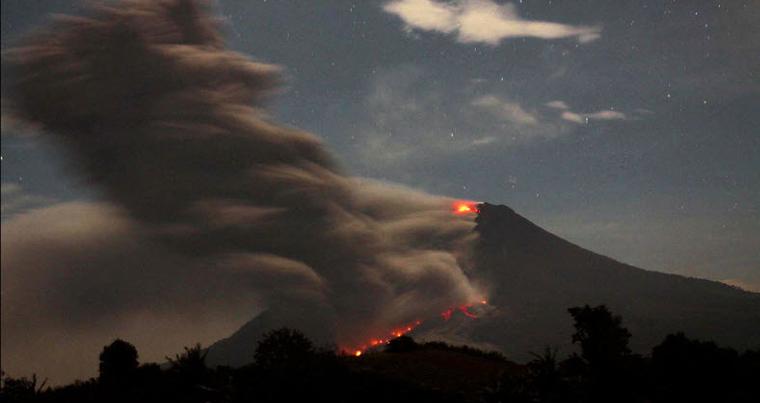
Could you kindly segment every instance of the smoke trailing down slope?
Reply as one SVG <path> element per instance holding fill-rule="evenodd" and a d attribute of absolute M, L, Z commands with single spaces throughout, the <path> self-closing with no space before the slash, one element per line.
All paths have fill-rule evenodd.
<path fill-rule="evenodd" d="M 311 306 L 339 344 L 359 343 L 398 324 L 435 315 L 447 307 L 481 298 L 462 268 L 464 246 L 473 236 L 471 218 L 450 214 L 451 200 L 381 183 L 348 177 L 341 172 L 316 136 L 270 122 L 260 103 L 278 87 L 279 69 L 228 50 L 218 32 L 218 23 L 203 3 L 177 0 L 147 1 L 133 0 L 95 7 L 89 17 L 59 17 L 47 30 L 36 33 L 6 55 L 10 71 L 9 96 L 17 115 L 42 126 L 49 137 L 66 151 L 73 167 L 126 214 L 130 230 L 157 243 L 168 253 L 193 262 L 181 270 L 136 267 L 128 274 L 158 284 L 177 282 L 183 285 L 160 297 L 162 305 L 212 304 L 221 299 L 236 300 L 249 293 L 263 296 L 270 305 L 286 305 Z M 3 285 L 3 340 L 8 332 L 35 332 L 31 328 L 14 330 L 14 306 L 34 302 L 43 313 L 67 306 L 67 314 L 107 323 L 117 321 L 149 291 L 119 287 L 119 303 L 110 308 L 106 298 L 99 308 L 111 315 L 93 316 L 90 301 L 67 300 L 74 292 L 54 293 L 41 301 L 31 292 L 22 295 Z M 20 246 L 3 252 L 3 276 L 24 280 L 23 255 L 36 252 Z M 100 267 L 100 283 L 88 285 L 109 295 L 108 267 Z M 77 288 L 81 285 L 61 275 L 54 287 Z M 4 356 L 15 348 L 3 342 Z M 44 267 L 37 270 L 37 277 L 45 277 Z"/>

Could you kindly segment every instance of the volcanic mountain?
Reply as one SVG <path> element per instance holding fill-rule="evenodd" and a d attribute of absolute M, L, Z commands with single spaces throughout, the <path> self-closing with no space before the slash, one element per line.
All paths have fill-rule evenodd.
<path fill-rule="evenodd" d="M 485 203 L 478 206 L 475 230 L 479 236 L 473 251 L 475 279 L 489 290 L 488 306 L 474 308 L 479 318 L 472 319 L 459 314 L 447 321 L 439 318 L 428 320 L 411 334 L 414 338 L 441 339 L 500 351 L 513 360 L 529 360 L 531 352 L 538 352 L 549 346 L 569 353 L 573 326 L 567 309 L 574 306 L 606 304 L 613 313 L 623 316 L 623 324 L 632 332 L 631 347 L 635 352 L 644 352 L 661 342 L 668 333 L 683 332 L 690 337 L 708 340 L 739 349 L 760 347 L 760 294 L 748 292 L 718 282 L 644 270 L 586 250 L 544 230 L 505 206 Z M 309 323 L 307 313 L 303 323 L 281 323 L 271 311 L 266 311 L 249 322 L 231 336 L 212 345 L 208 357 L 211 364 L 241 365 L 251 360 L 257 339 L 267 330 L 284 325 L 301 329 L 319 340 L 328 338 L 316 323 Z"/>

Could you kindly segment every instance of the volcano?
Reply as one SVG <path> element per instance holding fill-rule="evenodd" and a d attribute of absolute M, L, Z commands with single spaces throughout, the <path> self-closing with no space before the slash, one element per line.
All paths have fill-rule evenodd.
<path fill-rule="evenodd" d="M 572 320 L 566 309 L 575 306 L 605 304 L 613 313 L 623 316 L 623 324 L 632 332 L 631 347 L 636 352 L 645 352 L 661 342 L 668 333 L 683 332 L 690 337 L 714 341 L 719 344 L 739 349 L 760 347 L 760 295 L 714 281 L 644 270 L 595 253 L 569 242 L 539 227 L 506 206 L 484 203 L 477 206 L 476 231 L 478 235 L 473 252 L 475 280 L 488 290 L 488 307 L 479 310 L 476 320 L 461 314 L 451 320 L 428 320 L 411 334 L 415 338 L 431 340 L 437 339 L 500 351 L 510 359 L 520 361 L 530 359 L 531 353 L 541 351 L 547 346 L 557 348 L 566 353 L 571 351 Z M 311 323 L 306 313 L 304 323 L 291 322 L 281 323 L 272 311 L 265 311 L 247 323 L 231 336 L 212 345 L 208 357 L 210 364 L 242 365 L 252 359 L 257 340 L 268 330 L 282 326 L 298 328 L 318 342 L 326 342 L 330 337 L 318 323 Z"/>

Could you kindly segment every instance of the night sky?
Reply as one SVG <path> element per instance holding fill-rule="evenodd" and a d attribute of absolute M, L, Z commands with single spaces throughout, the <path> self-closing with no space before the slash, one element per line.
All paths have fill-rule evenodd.
<path fill-rule="evenodd" d="M 286 87 L 270 106 L 277 120 L 319 134 L 349 173 L 409 185 L 432 193 L 508 205 L 539 225 L 586 248 L 643 268 L 725 281 L 760 291 L 760 58 L 760 1 L 521 1 L 509 3 L 478 0 L 445 3 L 427 0 L 375 1 L 219 1 L 215 2 L 232 49 L 286 69 Z M 2 216 L 4 223 L 26 211 L 73 200 L 98 199 L 98 194 L 67 173 L 65 161 L 52 145 L 40 142 L 32 129 L 19 124 L 2 112 Z M 50 13 L 76 13 L 82 7 L 61 1 L 3 0 L 2 5 L 2 50 L 8 49 L 21 35 L 45 22 Z"/>

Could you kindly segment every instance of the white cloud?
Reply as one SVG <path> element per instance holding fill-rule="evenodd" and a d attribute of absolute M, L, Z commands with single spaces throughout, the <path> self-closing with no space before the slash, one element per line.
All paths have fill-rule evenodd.
<path fill-rule="evenodd" d="M 496 46 L 505 38 L 528 37 L 545 39 L 576 38 L 581 44 L 598 39 L 601 31 L 599 27 L 577 26 L 544 21 L 533 21 L 522 19 L 518 14 L 513 4 L 500 5 L 489 0 L 464 0 L 460 2 L 446 3 L 430 0 L 395 0 L 383 5 L 384 11 L 397 16 L 404 22 L 409 30 L 413 29 L 451 34 L 456 33 L 458 41 L 464 43 L 483 43 Z"/>
<path fill-rule="evenodd" d="M 487 95 L 475 99 L 472 103 L 473 106 L 484 108 L 499 118 L 508 121 L 523 125 L 535 125 L 539 122 L 536 116 L 524 110 L 518 103 L 505 101 L 492 95 Z"/>
<path fill-rule="evenodd" d="M 580 114 L 569 111 L 565 111 L 561 114 L 562 119 L 580 124 L 584 122 L 584 118 Z"/>
<path fill-rule="evenodd" d="M 479 86 L 446 87 L 437 81 L 428 79 L 428 74 L 424 69 L 412 66 L 401 66 L 377 72 L 365 101 L 367 116 L 354 134 L 351 151 L 356 154 L 353 170 L 361 175 L 387 177 L 395 180 L 418 185 L 425 172 L 432 172 L 441 161 L 457 156 L 469 156 L 488 147 L 506 148 L 533 144 L 540 141 L 556 138 L 572 132 L 573 126 L 556 116 L 546 116 L 528 104 L 516 101 L 505 94 L 486 92 Z"/>
<path fill-rule="evenodd" d="M 570 108 L 569 107 L 564 101 L 559 100 L 555 100 L 547 103 L 545 105 L 551 108 L 558 109 L 566 110 Z"/>
<path fill-rule="evenodd" d="M 578 113 L 566 110 L 561 115 L 562 119 L 579 124 L 593 120 L 603 120 L 607 121 L 612 120 L 625 120 L 628 118 L 624 113 L 612 110 L 604 110 L 591 113 Z"/>
<path fill-rule="evenodd" d="M 20 213 L 27 211 L 27 210 L 44 206 L 53 202 L 50 198 L 29 194 L 19 185 L 15 183 L 2 183 L 1 188 L 1 192 L 2 202 L 0 206 L 1 214 L 3 220 Z"/>
<path fill-rule="evenodd" d="M 612 110 L 603 110 L 585 115 L 591 119 L 598 120 L 624 120 L 628 117 L 624 113 Z"/>
<path fill-rule="evenodd" d="M 612 120 L 628 120 L 629 116 L 622 112 L 616 111 L 612 109 L 596 111 L 597 112 L 585 113 L 575 112 L 571 110 L 567 103 L 561 100 L 553 100 L 544 104 L 545 106 L 562 111 L 561 116 L 562 119 L 567 121 L 579 124 L 587 123 L 591 120 L 609 121 Z"/>
<path fill-rule="evenodd" d="M 479 138 L 472 141 L 472 145 L 478 146 L 481 145 L 485 145 L 490 144 L 496 141 L 497 140 L 495 137 L 491 136 L 486 136 L 488 137 Z"/>
<path fill-rule="evenodd" d="M 574 112 L 567 102 L 557 99 L 535 103 L 516 99 L 508 93 L 491 92 L 488 86 L 471 84 L 458 87 L 444 86 L 439 81 L 428 79 L 429 75 L 423 68 L 408 65 L 379 70 L 373 79 L 364 104 L 366 115 L 351 137 L 352 169 L 360 175 L 381 177 L 418 185 L 425 172 L 434 172 L 442 161 L 457 157 L 469 158 L 485 149 L 500 148 L 525 147 L 576 133 L 577 125 L 590 120 L 602 120 L 629 119 L 627 114 L 613 110 L 605 110 L 588 113 Z"/>
<path fill-rule="evenodd" d="M 457 20 L 456 21 L 457 8 L 453 6 L 430 0 L 403 0 L 390 2 L 383 6 L 384 11 L 399 16 L 410 27 L 430 31 L 437 31 L 445 33 L 449 33 L 456 30 Z"/>

